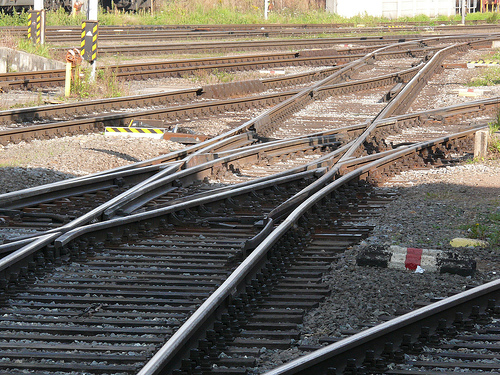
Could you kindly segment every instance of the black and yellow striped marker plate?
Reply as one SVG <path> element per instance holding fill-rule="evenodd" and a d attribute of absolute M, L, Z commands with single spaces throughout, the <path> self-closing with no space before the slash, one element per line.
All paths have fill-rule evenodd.
<path fill-rule="evenodd" d="M 162 138 L 165 132 L 165 129 L 153 128 L 147 128 L 125 127 L 105 127 L 105 136 L 121 136 L 140 137 L 144 137 L 160 139 Z"/>
<path fill-rule="evenodd" d="M 500 62 L 491 60 L 485 60 L 481 59 L 479 60 L 467 62 L 467 67 L 470 68 L 479 67 L 496 66 L 500 66 Z"/>

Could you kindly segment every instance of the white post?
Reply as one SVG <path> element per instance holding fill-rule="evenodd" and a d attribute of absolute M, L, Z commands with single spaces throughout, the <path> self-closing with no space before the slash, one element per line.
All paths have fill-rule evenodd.
<path fill-rule="evenodd" d="M 89 0 L 88 3 L 87 16 L 87 20 L 92 21 L 97 21 L 98 19 L 98 0 Z M 96 60 L 91 61 L 91 67 L 90 78 L 93 82 L 95 80 L 96 72 Z"/>
<path fill-rule="evenodd" d="M 462 25 L 465 25 L 465 18 L 466 6 L 466 2 L 469 0 L 462 0 Z"/>
<path fill-rule="evenodd" d="M 267 20 L 268 18 L 268 12 L 269 4 L 269 0 L 265 0 L 264 3 L 265 3 L 264 6 L 264 19 Z"/>
<path fill-rule="evenodd" d="M 97 21 L 98 19 L 98 0 L 89 0 L 88 3 L 87 16 L 87 20 L 93 21 Z"/>

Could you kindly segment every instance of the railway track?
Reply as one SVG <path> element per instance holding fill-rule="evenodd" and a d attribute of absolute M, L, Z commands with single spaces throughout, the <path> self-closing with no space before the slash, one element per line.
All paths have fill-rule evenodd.
<path fill-rule="evenodd" d="M 332 66 L 341 65 L 358 59 L 369 52 L 380 48 L 380 46 L 368 47 L 307 51 L 287 53 L 251 55 L 219 58 L 207 58 L 149 63 L 142 63 L 126 64 L 106 67 L 119 79 L 130 79 L 141 80 L 150 78 L 171 77 L 179 77 L 199 71 L 211 71 L 215 70 L 228 71 L 241 71 L 245 70 L 299 65 L 314 66 Z M 38 87 L 63 86 L 66 72 L 62 69 L 45 71 L 7 73 L 0 75 L 0 84 L 3 91 L 14 89 L 33 89 Z M 437 47 L 423 47 L 402 45 L 401 48 L 407 48 L 404 52 L 390 51 L 386 56 L 379 54 L 378 58 L 397 58 L 404 54 L 418 56 L 435 51 Z"/>
<path fill-rule="evenodd" d="M 471 47 L 470 43 L 454 44 L 435 53 L 418 72 L 414 71 L 391 101 L 364 123 L 321 130 L 314 124 L 306 135 L 277 133 L 298 111 L 343 89 L 341 82 L 372 60 L 374 52 L 348 64 L 227 133 L 173 154 L 92 176 L 0 196 L 0 215 L 20 226 L 42 217 L 45 221 L 30 223 L 39 230 L 36 234 L 0 245 L 0 286 L 2 346 L 0 366 L 9 373 L 68 374 L 84 370 L 89 373 L 157 374 L 161 373 L 190 374 L 230 373 L 244 374 L 254 370 L 262 347 L 289 349 L 297 338 L 304 313 L 315 306 L 329 293 L 319 280 L 345 249 L 367 235 L 371 229 L 362 221 L 392 197 L 378 195 L 369 187 L 403 170 L 448 162 L 453 154 L 471 152 L 475 131 L 485 126 L 465 127 L 438 139 L 420 139 L 418 143 L 394 147 L 385 140 L 406 128 L 431 126 L 438 119 L 452 121 L 497 111 L 498 98 L 417 113 L 405 113 L 429 78 L 440 69 L 445 58 Z M 78 199 L 94 202 L 94 206 L 68 214 L 58 208 L 76 210 L 69 202 Z M 343 370 L 343 365 L 320 365 Z M 108 196 L 111 187 L 118 191 Z M 95 200 L 103 196 L 103 204 Z"/>
<path fill-rule="evenodd" d="M 115 109 L 115 113 L 98 117 L 93 116 L 70 121 L 25 127 L 16 125 L 7 130 L 2 131 L 0 140 L 2 144 L 41 137 L 45 138 L 54 135 L 61 135 L 99 131 L 103 131 L 105 126 L 127 126 L 132 119 L 137 117 L 162 119 L 167 123 L 184 118 L 198 117 L 206 112 L 217 113 L 244 108 L 260 107 L 274 104 L 284 100 L 291 96 L 295 95 L 297 91 L 280 94 L 272 94 L 236 99 L 191 104 L 180 106 L 154 109 L 132 114 L 120 112 L 116 113 L 116 109 L 122 108 L 152 105 L 158 106 L 167 103 L 182 103 L 198 98 L 203 99 L 241 95 L 251 92 L 255 92 L 286 87 L 295 84 L 302 84 L 307 81 L 320 79 L 341 69 L 340 65 L 331 69 L 324 69 L 313 73 L 299 74 L 288 77 L 249 81 L 212 86 L 208 86 L 181 91 L 78 103 L 48 106 L 0 112 L 0 119 L 5 123 L 17 121 L 39 121 L 45 118 L 64 118 L 73 114 L 82 116 L 92 111 L 101 111 L 107 108 Z M 344 84 L 339 83 L 328 92 L 343 94 L 381 85 L 386 85 L 392 82 L 402 84 L 414 73 L 416 69 L 409 69 L 393 75 L 355 81 L 348 82 Z M 396 46 L 396 51 L 381 51 L 371 56 L 376 60 L 391 59 L 409 57 L 418 58 L 434 51 L 436 47 L 429 49 L 406 49 L 404 43 Z M 126 69 L 137 69 L 136 64 Z M 339 79 L 346 80 L 345 74 Z M 155 71 L 149 67 L 145 71 Z M 353 54 L 352 59 L 360 56 Z"/>
<path fill-rule="evenodd" d="M 427 374 L 467 372 L 472 373 L 498 373 L 497 347 L 495 343 L 498 339 L 499 286 L 500 282 L 497 280 L 425 307 L 353 336 L 272 371 L 265 373 L 269 375 L 286 374 L 305 374 L 311 371 L 320 374 L 334 374 L 343 371 L 374 372 L 384 374 Z"/>
<path fill-rule="evenodd" d="M 388 41 L 383 37 L 374 37 L 376 38 L 364 37 L 358 38 L 349 37 L 347 38 L 328 38 L 298 39 L 294 38 L 288 39 L 278 39 L 258 41 L 247 41 L 243 40 L 232 42 L 233 41 L 212 42 L 208 43 L 204 42 L 195 42 L 154 44 L 124 45 L 118 46 L 114 45 L 108 46 L 100 46 L 99 53 L 105 55 L 125 55 L 138 56 L 164 54 L 208 53 L 221 52 L 227 53 L 244 50 L 247 51 L 256 50 L 261 51 L 265 50 L 280 51 L 292 49 L 322 49 L 333 48 L 339 45 L 360 44 L 363 46 L 378 45 Z M 440 38 L 441 36 L 430 35 L 419 35 L 390 37 L 388 42 L 402 42 L 416 40 L 421 40 L 430 37 Z M 56 51 L 65 52 L 69 47 L 57 48 Z M 442 37 L 451 38 L 458 37 L 456 35 L 451 34 Z"/>
<path fill-rule="evenodd" d="M 266 54 L 224 58 L 209 58 L 149 63 L 127 64 L 108 67 L 118 79 L 142 79 L 185 75 L 200 70 L 228 70 L 232 71 L 274 67 L 292 64 L 324 66 L 325 65 L 340 65 L 358 59 L 363 55 L 371 51 L 380 49 L 382 40 L 374 40 L 371 47 L 363 38 L 354 41 L 340 38 L 332 38 L 327 40 L 319 39 L 315 40 L 307 39 L 302 42 L 295 40 L 282 42 L 286 45 L 280 48 L 288 49 L 291 44 L 294 49 L 305 48 L 315 48 L 312 50 L 299 52 Z M 6 73 L 0 75 L 0 87 L 3 92 L 13 89 L 30 89 L 41 87 L 61 86 L 64 82 L 65 70 L 61 69 L 47 71 Z M 456 36 L 419 38 L 426 45 L 432 45 L 443 41 L 447 42 L 472 40 L 484 37 L 479 35 L 458 35 Z M 406 53 L 418 55 L 422 53 L 422 48 L 412 46 L 405 43 L 410 38 L 399 38 L 400 48 L 407 48 Z M 338 48 L 338 44 L 361 43 L 359 47 Z M 212 44 L 205 44 L 200 47 L 213 52 L 216 47 Z M 184 54 L 188 47 L 169 44 L 169 48 L 180 48 Z M 154 47 L 140 47 L 149 51 L 148 53 L 159 53 Z M 247 43 L 261 50 L 259 42 L 252 41 Z M 275 49 L 279 49 L 280 43 L 274 40 L 270 45 Z M 239 41 L 235 47 L 250 49 L 250 46 L 245 46 Z M 105 47 L 100 47 L 99 53 L 105 53 Z M 144 51 L 137 50 L 138 54 L 145 55 Z M 432 46 L 428 46 L 428 52 L 432 52 Z M 396 44 L 393 49 L 398 49 Z"/>
<path fill-rule="evenodd" d="M 205 39 L 253 37 L 274 37 L 328 34 L 345 34 L 350 35 L 360 33 L 367 34 L 376 34 L 378 38 L 382 33 L 409 32 L 420 33 L 424 32 L 447 33 L 470 31 L 475 33 L 483 31 L 492 32 L 497 26 L 493 24 L 482 24 L 478 21 L 468 21 L 467 25 L 447 25 L 443 22 L 438 25 L 430 25 L 406 22 L 402 24 L 392 23 L 371 27 L 341 24 L 299 24 L 293 25 L 267 24 L 245 25 L 165 25 L 143 26 L 100 26 L 100 40 L 105 41 L 141 41 L 148 40 Z M 80 36 L 81 28 L 73 26 L 61 27 L 49 25 L 46 29 L 46 38 L 48 42 L 55 43 L 80 42 Z M 23 27 L 1 27 L 0 31 L 23 36 L 27 30 Z M 383 36 L 390 41 L 393 36 Z"/>

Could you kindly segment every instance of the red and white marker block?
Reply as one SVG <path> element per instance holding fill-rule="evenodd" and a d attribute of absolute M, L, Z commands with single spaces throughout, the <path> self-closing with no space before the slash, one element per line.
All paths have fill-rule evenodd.
<path fill-rule="evenodd" d="M 365 247 L 361 248 L 356 258 L 357 265 L 363 266 L 389 268 L 412 271 L 418 273 L 426 271 L 432 272 L 449 273 L 465 276 L 469 276 L 474 274 L 476 269 L 476 261 L 469 257 L 460 255 L 459 253 L 449 251 L 413 248 L 396 246 L 374 245 L 370 245 Z"/>
<path fill-rule="evenodd" d="M 389 247 L 388 251 L 392 253 L 388 264 L 388 268 L 401 269 L 416 271 L 418 266 L 427 271 L 438 271 L 438 267 L 437 258 L 441 256 L 442 252 L 441 250 L 436 250 L 402 247 L 393 245 Z"/>

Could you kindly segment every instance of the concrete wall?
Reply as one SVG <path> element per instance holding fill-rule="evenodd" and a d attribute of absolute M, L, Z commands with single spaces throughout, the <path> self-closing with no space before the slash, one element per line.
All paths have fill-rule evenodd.
<path fill-rule="evenodd" d="M 4 47 L 0 47 L 0 73 L 13 72 L 37 71 L 43 70 L 64 69 L 66 64 L 60 61 L 53 60 L 23 52 Z"/>
<path fill-rule="evenodd" d="M 423 14 L 432 17 L 440 15 L 450 16 L 455 14 L 456 0 L 358 0 L 354 2 L 351 0 L 326 0 L 326 8 L 328 12 L 335 13 L 346 18 L 365 14 L 377 17 L 386 17 L 392 19 L 405 16 L 411 17 Z"/>

